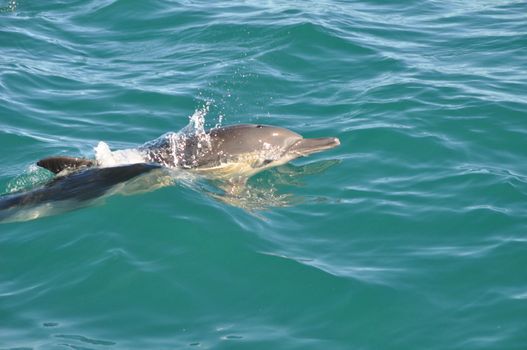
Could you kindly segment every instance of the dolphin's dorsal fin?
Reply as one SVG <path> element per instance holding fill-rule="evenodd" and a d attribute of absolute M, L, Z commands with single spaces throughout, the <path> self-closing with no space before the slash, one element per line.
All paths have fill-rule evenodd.
<path fill-rule="evenodd" d="M 56 174 L 59 173 L 65 169 L 76 169 L 82 167 L 90 167 L 95 165 L 95 161 L 83 158 L 79 158 L 63 156 L 57 156 L 55 157 L 50 157 L 42 159 L 37 162 L 37 165 L 50 171 Z"/>

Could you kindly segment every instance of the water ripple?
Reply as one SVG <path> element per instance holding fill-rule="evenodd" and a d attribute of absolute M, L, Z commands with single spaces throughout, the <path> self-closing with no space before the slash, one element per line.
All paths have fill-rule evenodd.
<path fill-rule="evenodd" d="M 526 96 L 526 7 L 524 1 L 408 1 L 393 3 L 365 1 L 190 1 L 130 2 L 122 0 L 50 2 L 4 1 L 0 6 L 0 102 L 0 191 L 27 187 L 33 181 L 44 181 L 30 167 L 37 159 L 57 153 L 93 157 L 93 147 L 103 140 L 114 149 L 133 147 L 185 126 L 194 111 L 210 104 L 207 125 L 253 122 L 286 126 L 308 137 L 337 136 L 342 147 L 262 174 L 248 182 L 266 210 L 246 211 L 212 198 L 213 184 L 205 182 L 190 186 L 180 183 L 143 195 L 108 199 L 108 203 L 33 223 L 10 224 L 0 227 L 0 293 L 2 297 L 2 348 L 233 348 L 405 348 L 522 348 L 525 343 L 525 218 L 527 213 Z"/>

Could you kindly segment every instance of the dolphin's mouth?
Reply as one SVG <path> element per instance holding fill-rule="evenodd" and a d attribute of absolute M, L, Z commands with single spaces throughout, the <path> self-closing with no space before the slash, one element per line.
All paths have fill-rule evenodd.
<path fill-rule="evenodd" d="M 288 150 L 288 152 L 295 153 L 304 156 L 336 147 L 340 145 L 340 139 L 333 137 L 325 137 L 323 138 L 317 138 L 303 139 L 299 140 L 291 146 Z"/>

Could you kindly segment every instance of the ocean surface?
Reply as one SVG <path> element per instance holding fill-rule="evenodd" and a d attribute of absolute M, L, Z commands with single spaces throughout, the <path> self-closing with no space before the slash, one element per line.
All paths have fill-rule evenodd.
<path fill-rule="evenodd" d="M 308 137 L 339 137 L 341 146 L 253 176 L 239 201 L 226 201 L 216 183 L 201 179 L 174 181 L 168 186 L 132 195 L 114 195 L 87 207 L 34 220 L 0 224 L 0 349 L 322 349 L 527 349 L 527 2 L 510 0 L 340 1 L 190 1 L 60 0 L 56 1 L 4 0 L 0 2 L 0 194 L 26 190 L 45 183 L 52 175 L 34 165 L 37 160 L 54 154 L 93 158 L 100 140 L 114 150 L 131 148 L 188 125 L 191 116 L 201 115 L 207 127 L 245 123 L 263 123 L 288 128 Z"/>

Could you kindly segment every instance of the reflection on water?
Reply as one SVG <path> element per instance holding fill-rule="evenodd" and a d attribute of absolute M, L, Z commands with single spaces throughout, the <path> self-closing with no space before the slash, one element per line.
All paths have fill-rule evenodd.
<path fill-rule="evenodd" d="M 304 202 L 303 198 L 297 195 L 290 193 L 280 193 L 277 186 L 302 186 L 301 177 L 307 176 L 321 173 L 340 162 L 340 160 L 325 160 L 297 166 L 290 163 L 270 170 L 262 176 L 258 176 L 248 181 L 210 181 L 215 185 L 213 189 L 203 189 L 205 193 L 217 200 L 230 205 L 241 208 L 249 212 L 253 213 L 257 211 L 267 210 L 274 207 L 285 207 L 290 206 Z"/>
<path fill-rule="evenodd" d="M 299 166 L 289 163 L 276 168 L 271 171 L 273 183 L 281 185 L 294 185 L 298 186 L 302 185 L 301 178 L 303 177 L 322 173 L 328 169 L 340 163 L 342 161 L 335 159 L 330 160 L 325 160 L 313 162 Z"/>
<path fill-rule="evenodd" d="M 220 192 L 207 191 L 206 194 L 217 200 L 232 206 L 241 208 L 249 212 L 254 213 L 255 211 L 264 210 L 274 207 L 284 207 L 292 205 L 296 198 L 291 194 L 280 194 L 274 186 L 265 188 L 247 184 L 242 185 L 236 184 L 223 184 L 219 187 L 223 190 Z"/>

